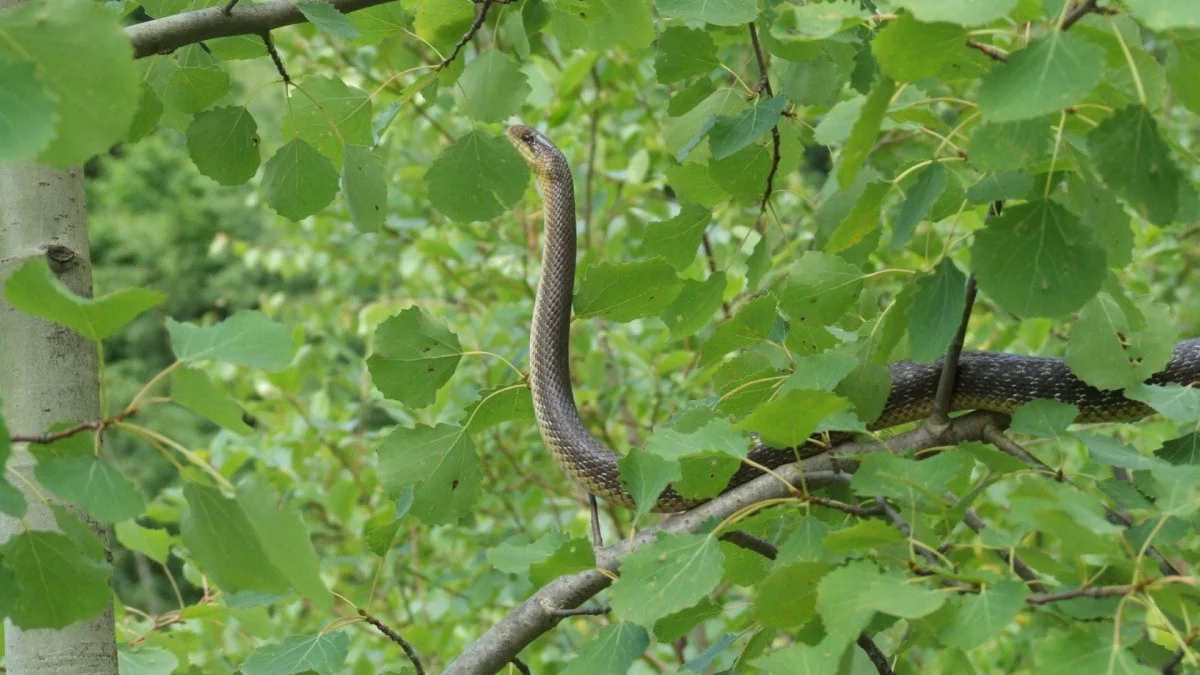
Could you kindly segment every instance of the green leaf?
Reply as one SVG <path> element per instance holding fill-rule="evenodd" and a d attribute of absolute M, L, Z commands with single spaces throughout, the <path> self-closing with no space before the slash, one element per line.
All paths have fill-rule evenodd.
<path fill-rule="evenodd" d="M 74 166 L 124 140 L 138 104 L 141 72 L 134 62 L 132 50 L 120 15 L 101 4 L 85 0 L 55 0 L 51 2 L 33 2 L 11 7 L 0 16 L 0 56 L 11 62 L 30 62 L 55 103 L 56 118 L 46 119 L 56 130 L 47 147 L 37 134 L 47 134 L 33 126 L 21 125 L 21 135 L 41 146 L 40 161 L 60 167 Z M 9 89 L 9 78 L 3 76 L 6 92 L 19 93 L 19 89 Z M 39 106 L 38 97 L 23 102 Z"/>
<path fill-rule="evenodd" d="M 237 503 L 245 513 L 263 545 L 267 557 L 299 594 L 313 602 L 317 608 L 328 610 L 334 598 L 320 578 L 320 561 L 314 548 L 308 529 L 297 512 L 279 503 L 262 477 L 252 473 L 238 483 L 236 493 Z"/>
<path fill-rule="evenodd" d="M 687 21 L 697 20 L 720 26 L 739 26 L 754 20 L 758 14 L 757 0 L 655 0 L 654 4 L 662 16 Z"/>
<path fill-rule="evenodd" d="M 837 61 L 824 51 L 811 60 L 802 62 L 788 62 L 780 77 L 779 90 L 791 102 L 803 106 L 828 104 L 844 85 L 848 74 L 841 70 Z"/>
<path fill-rule="evenodd" d="M 999 122 L 1031 118 L 1060 111 L 1067 107 L 1081 102 L 1101 81 L 1104 75 L 1104 53 L 1102 48 L 1071 33 L 1056 30 L 1009 55 L 1008 61 L 997 66 L 983 76 L 977 96 L 980 109 L 988 122 Z"/>
<path fill-rule="evenodd" d="M 671 339 L 676 340 L 689 337 L 708 324 L 714 315 L 722 307 L 722 301 L 728 278 L 724 272 L 716 272 L 703 281 L 685 279 L 681 290 L 674 300 L 663 310 L 660 317 L 669 330 Z"/>
<path fill-rule="evenodd" d="M 1195 465 L 1200 464 L 1200 433 L 1193 432 L 1180 437 L 1166 441 L 1159 449 L 1155 451 L 1155 455 L 1161 459 L 1175 465 Z"/>
<path fill-rule="evenodd" d="M 515 61 L 499 50 L 487 50 L 468 63 L 458 81 L 463 95 L 463 111 L 473 119 L 485 122 L 499 122 L 516 113 L 532 91 L 525 75 Z"/>
<path fill-rule="evenodd" d="M 855 248 L 865 241 L 873 241 L 869 238 L 878 230 L 883 200 L 891 192 L 892 184 L 887 181 L 877 181 L 868 184 L 845 217 L 829 237 L 823 248 L 827 253 L 840 253 L 850 249 L 849 254 L 853 256 Z"/>
<path fill-rule="evenodd" d="M 973 204 L 983 204 L 996 201 L 1022 198 L 1030 192 L 1034 183 L 1034 178 L 1030 173 L 1015 171 L 989 173 L 967 189 L 966 194 L 967 200 Z"/>
<path fill-rule="evenodd" d="M 732 317 L 719 324 L 708 341 L 704 344 L 700 364 L 705 365 L 714 361 L 734 350 L 749 346 L 765 340 L 769 335 L 776 320 L 776 301 L 773 295 L 767 294 L 751 300 Z"/>
<path fill-rule="evenodd" d="M 1087 303 L 1070 332 L 1066 355 L 1066 363 L 1079 378 L 1098 389 L 1118 389 L 1140 383 L 1159 371 L 1171 360 L 1176 336 L 1170 310 L 1164 305 L 1146 302 L 1139 304 L 1138 309 L 1145 315 L 1136 317 L 1132 321 L 1117 303 L 1102 293 Z"/>
<path fill-rule="evenodd" d="M 943 163 L 935 162 L 920 170 L 918 177 L 908 191 L 892 223 L 892 236 L 891 243 L 893 248 L 900 248 L 908 243 L 916 226 L 928 216 L 933 206 L 947 186 L 947 171 Z"/>
<path fill-rule="evenodd" d="M 620 621 L 602 628 L 592 640 L 579 649 L 577 656 L 561 671 L 561 675 L 626 675 L 634 662 L 649 647 L 649 635 L 644 627 L 625 621 Z"/>
<path fill-rule="evenodd" d="M 889 453 L 873 453 L 863 458 L 858 471 L 853 475 L 852 484 L 857 494 L 863 496 L 882 496 L 908 503 L 920 503 L 940 506 L 943 502 L 943 493 L 950 489 L 958 488 L 969 476 L 974 464 L 970 458 L 959 452 L 948 451 L 926 460 L 919 461 L 896 456 Z"/>
<path fill-rule="evenodd" d="M 1013 580 L 1003 580 L 993 585 L 983 587 L 977 595 L 965 594 L 955 609 L 952 620 L 948 620 L 938 635 L 939 640 L 948 646 L 967 651 L 979 646 L 1002 631 L 1021 611 L 1029 592 L 1024 583 Z"/>
<path fill-rule="evenodd" d="M 1059 438 L 1074 421 L 1079 413 L 1079 409 L 1074 405 L 1051 399 L 1035 399 L 1021 406 L 1012 416 L 1012 423 L 1009 430 L 1014 433 L 1050 438 Z"/>
<path fill-rule="evenodd" d="M 849 29 L 864 20 L 862 9 L 857 2 L 831 2 L 807 3 L 803 5 L 787 7 L 790 11 L 781 12 L 780 18 L 771 24 L 771 36 L 785 43 L 805 42 L 829 38 Z"/>
<path fill-rule="evenodd" d="M 657 621 L 654 627 L 654 634 L 660 643 L 670 643 L 684 636 L 694 627 L 704 621 L 721 613 L 721 607 L 708 598 L 704 598 L 694 606 L 668 615 Z"/>
<path fill-rule="evenodd" d="M 785 448 L 803 444 L 815 431 L 819 423 L 830 415 L 850 408 L 850 402 L 829 392 L 821 391 L 794 389 L 759 406 L 739 424 L 736 428 L 758 433 L 766 444 L 776 447 Z"/>
<path fill-rule="evenodd" d="M 551 27 L 564 51 L 585 50 L 593 53 L 591 57 L 612 47 L 624 45 L 638 51 L 652 42 L 654 38 L 654 23 L 651 9 L 648 0 L 568 0 L 564 2 L 549 3 L 554 7 L 550 14 Z"/>
<path fill-rule="evenodd" d="M 717 57 L 715 44 L 709 34 L 705 31 L 679 27 L 669 27 L 659 35 L 655 58 L 655 69 L 658 82 L 667 84 L 710 73 L 714 69 L 720 67 L 720 62 Z"/>
<path fill-rule="evenodd" d="M 1195 5 L 1187 0 L 1123 0 L 1133 17 L 1152 30 L 1159 31 L 1166 31 L 1172 29 L 1195 29 L 1200 28 L 1200 19 L 1195 10 Z"/>
<path fill-rule="evenodd" d="M 706 414 L 702 423 L 684 425 L 679 421 L 669 426 L 658 426 L 646 441 L 645 452 L 657 455 L 666 459 L 677 460 L 689 455 L 713 452 L 720 453 L 733 458 L 745 458 L 747 450 L 747 439 L 730 424 L 726 419 L 714 417 L 705 409 Z"/>
<path fill-rule="evenodd" d="M 1077 433 L 1077 437 L 1084 442 L 1088 450 L 1089 458 L 1106 466 L 1119 467 L 1134 470 L 1143 470 L 1152 468 L 1155 464 L 1154 460 L 1143 456 L 1134 448 L 1111 437 L 1088 433 Z"/>
<path fill-rule="evenodd" d="M 40 80 L 33 63 L 13 61 L 0 52 L 0 80 L 6 84 L 0 91 L 0 162 L 6 163 L 32 160 L 49 145 L 53 138 L 58 117 L 53 92 Z"/>
<path fill-rule="evenodd" d="M 465 425 L 468 432 L 478 433 L 501 423 L 515 421 L 533 423 L 535 418 L 530 388 L 524 382 L 481 391 L 477 402 L 468 405 L 461 420 Z"/>
<path fill-rule="evenodd" d="M 130 144 L 144 138 L 154 131 L 163 115 L 164 109 L 160 100 L 152 88 L 147 85 L 143 85 L 139 102 L 126 139 Z"/>
<path fill-rule="evenodd" d="M 762 138 L 777 122 L 787 101 L 784 97 L 779 96 L 761 100 L 755 105 L 734 116 L 718 116 L 708 133 L 713 160 L 719 160 L 730 156 Z"/>
<path fill-rule="evenodd" d="M 508 141 L 479 131 L 471 131 L 445 149 L 430 167 L 424 178 L 430 202 L 434 208 L 456 221 L 465 222 L 491 219 L 503 213 L 521 197 L 530 176 L 528 167 Z"/>
<path fill-rule="evenodd" d="M 1158 225 L 1170 224 L 1177 214 L 1180 185 L 1184 178 L 1172 159 L 1167 146 L 1158 134 L 1156 121 L 1148 110 L 1141 106 L 1131 106 L 1117 112 L 1094 128 L 1088 137 L 1089 154 L 1096 170 L 1116 195 L 1128 201 L 1141 216 Z"/>
<path fill-rule="evenodd" d="M 843 147 L 837 170 L 837 178 L 839 186 L 846 187 L 853 183 L 855 177 L 866 161 L 874 144 L 895 89 L 895 82 L 886 76 L 876 82 L 869 93 L 858 117 Z"/>
<path fill-rule="evenodd" d="M 240 671 L 246 675 L 287 675 L 312 671 L 325 675 L 342 672 L 349 648 L 349 637 L 345 632 L 340 632 L 292 636 L 278 643 L 259 648 L 243 661 Z"/>
<path fill-rule="evenodd" d="M 156 59 L 147 79 L 164 105 L 169 109 L 182 113 L 195 114 L 209 107 L 228 93 L 230 84 L 229 75 L 210 54 L 198 45 L 187 45 L 170 54 Z"/>
<path fill-rule="evenodd" d="M 656 540 L 645 545 L 623 560 L 620 577 L 610 589 L 611 606 L 623 619 L 644 626 L 652 627 L 657 620 L 679 610 L 692 606 L 714 589 L 721 579 L 723 554 L 719 550 L 717 538 L 702 534 L 660 534 Z"/>
<path fill-rule="evenodd" d="M 905 541 L 905 537 L 895 528 L 878 520 L 865 520 L 848 527 L 830 532 L 822 541 L 822 548 L 831 553 L 855 553 L 900 543 Z"/>
<path fill-rule="evenodd" d="M 100 614 L 111 601 L 111 590 L 108 584 L 112 568 L 102 560 L 86 556 L 73 541 L 63 534 L 41 531 L 23 531 L 0 546 L 0 561 L 15 577 L 16 603 L 9 618 L 13 625 L 25 630 L 40 628 L 59 628 Z"/>
<path fill-rule="evenodd" d="M 944 353 L 957 332 L 965 305 L 966 277 L 949 258 L 943 258 L 932 275 L 920 277 L 916 283 L 916 292 L 908 311 L 909 321 L 909 338 L 913 360 L 919 363 L 931 363 Z"/>
<path fill-rule="evenodd" d="M 341 39 L 348 40 L 353 40 L 359 37 L 359 31 L 349 19 L 330 3 L 320 1 L 298 2 L 296 6 L 308 21 L 324 32 Z"/>
<path fill-rule="evenodd" d="M 131 321 L 146 310 L 163 302 L 163 294 L 145 288 L 131 288 L 108 294 L 97 299 L 77 296 L 53 274 L 44 258 L 29 259 L 10 275 L 4 286 L 5 297 L 12 306 L 28 314 L 58 323 L 94 341 L 106 339 L 118 333 Z"/>
<path fill-rule="evenodd" d="M 338 189 L 338 173 L 331 161 L 303 139 L 296 138 L 281 147 L 265 164 L 262 180 L 263 195 L 269 206 L 281 215 L 293 221 L 299 221 L 320 211 L 333 201 Z"/>
<path fill-rule="evenodd" d="M 215 385 L 202 371 L 181 367 L 172 373 L 171 397 L 174 402 L 237 434 L 246 435 L 253 431 L 243 419 L 245 413 L 238 403 L 223 390 Z"/>
<path fill-rule="evenodd" d="M 738 458 L 717 452 L 699 453 L 682 458 L 679 462 L 681 477 L 672 484 L 674 488 L 684 499 L 709 499 L 722 492 L 742 464 Z"/>
<path fill-rule="evenodd" d="M 260 138 L 257 132 L 257 123 L 245 106 L 228 106 L 209 109 L 196 114 L 187 130 L 187 143 L 190 156 L 200 172 L 221 184 L 229 186 L 243 184 L 254 176 L 260 164 Z"/>
<path fill-rule="evenodd" d="M 159 647 L 147 647 L 143 646 L 135 650 L 126 644 L 117 645 L 118 653 L 119 674 L 124 675 L 172 675 L 178 666 L 178 658 L 171 652 L 165 648 Z"/>
<path fill-rule="evenodd" d="M 1125 397 L 1132 400 L 1144 402 L 1173 422 L 1184 424 L 1192 424 L 1200 421 L 1200 388 L 1186 386 L 1171 383 L 1164 385 L 1136 384 L 1125 389 Z"/>
<path fill-rule="evenodd" d="M 1026 169 L 1045 158 L 1052 136 L 1050 120 L 1043 116 L 1007 122 L 992 122 L 981 125 L 972 134 L 968 149 L 971 164 L 983 171 L 1000 171 Z"/>
<path fill-rule="evenodd" d="M 800 642 L 777 650 L 752 662 L 765 675 L 829 675 L 838 672 L 839 665 L 843 660 L 847 645 L 845 641 L 827 639 L 815 645 Z"/>
<path fill-rule="evenodd" d="M 710 210 L 695 204 L 684 204 L 678 214 L 668 220 L 650 224 L 646 230 L 643 243 L 648 254 L 653 257 L 662 257 L 680 272 L 688 267 L 695 258 L 704 232 L 712 217 Z"/>
<path fill-rule="evenodd" d="M 818 584 L 816 608 L 826 628 L 827 640 L 849 644 L 866 627 L 876 612 L 862 597 L 880 575 L 878 568 L 872 562 L 862 561 L 843 566 L 824 575 Z M 864 521 L 868 523 L 875 523 L 891 531 L 896 530 L 876 521 Z"/>
<path fill-rule="evenodd" d="M 475 6 L 459 0 L 421 0 L 416 8 L 413 27 L 419 37 L 430 42 L 436 47 L 449 47 L 455 44 L 471 25 L 475 17 Z"/>
<path fill-rule="evenodd" d="M 910 14 L 902 14 L 879 32 L 871 43 L 871 49 L 881 69 L 892 79 L 903 82 L 911 82 L 935 75 L 964 50 L 967 37 L 967 29 L 953 23 L 922 23 Z"/>
<path fill-rule="evenodd" d="M 892 3 L 898 7 L 902 7 L 912 12 L 915 17 L 923 21 L 932 22 L 942 21 L 972 26 L 983 25 L 1008 14 L 1017 4 L 1018 0 L 896 0 Z"/>
<path fill-rule="evenodd" d="M 199 568 L 223 589 L 230 592 L 245 590 L 281 595 L 289 590 L 288 582 L 271 560 L 264 548 L 263 543 L 247 515 L 237 501 L 226 497 L 217 489 L 194 483 L 186 483 L 183 488 L 183 494 L 190 508 L 181 516 L 180 527 L 183 541 Z"/>
<path fill-rule="evenodd" d="M 527 575 L 531 565 L 546 560 L 569 539 L 565 534 L 558 532 L 550 532 L 540 537 L 537 541 L 526 544 L 517 544 L 510 541 L 506 541 L 488 550 L 487 557 L 493 567 L 502 572 L 519 575 Z"/>
<path fill-rule="evenodd" d="M 531 582 L 538 587 L 544 586 L 560 576 L 588 570 L 596 567 L 595 556 L 589 539 L 585 537 L 578 537 L 563 542 L 545 559 L 531 564 L 529 570 L 529 577 Z"/>
<path fill-rule="evenodd" d="M 371 129 L 371 99 L 365 91 L 347 85 L 338 77 L 310 77 L 297 86 L 305 93 L 292 97 L 283 120 L 281 135 L 284 139 L 302 140 L 333 163 L 335 177 L 343 161 L 343 148 L 347 145 L 372 146 L 374 141 Z"/>
<path fill-rule="evenodd" d="M 1185 106 L 1194 113 L 1200 113 L 1200 89 L 1192 85 L 1200 75 L 1200 41 L 1179 41 L 1166 45 L 1166 78 L 1175 97 Z"/>
<path fill-rule="evenodd" d="M 1114 631 L 1110 625 L 1091 623 L 1074 623 L 1066 630 L 1058 629 L 1039 636 L 1032 649 L 1033 660 L 1039 672 L 1110 673 L 1117 675 L 1155 675 L 1158 670 L 1139 663 L 1138 658 L 1128 650 L 1114 644 Z"/>
<path fill-rule="evenodd" d="M 780 308 L 793 323 L 793 330 L 796 323 L 808 323 L 810 328 L 834 323 L 856 302 L 862 287 L 863 276 L 858 268 L 839 257 L 817 252 L 807 251 L 792 267 L 787 285 L 780 297 Z"/>
<path fill-rule="evenodd" d="M 624 322 L 661 313 L 679 293 L 683 283 L 675 275 L 674 270 L 668 262 L 659 258 L 621 263 L 602 262 L 588 268 L 574 302 L 575 316 L 582 318 L 597 316 L 616 322 Z"/>
<path fill-rule="evenodd" d="M 1106 275 L 1104 250 L 1097 245 L 1077 217 L 1053 201 L 1033 201 L 1008 208 L 976 234 L 971 252 L 979 287 L 1003 308 L 1023 316 L 1057 317 L 1081 308 L 1100 289 Z"/>
<path fill-rule="evenodd" d="M 387 186 L 384 179 L 384 170 L 379 158 L 365 146 L 347 145 L 344 149 L 345 160 L 341 172 L 341 188 L 352 222 L 361 232 L 373 232 L 381 230 L 387 218 Z"/>
<path fill-rule="evenodd" d="M 671 482 L 680 479 L 682 475 L 679 463 L 673 459 L 668 459 L 640 449 L 634 449 L 618 461 L 618 465 L 622 484 L 633 498 L 636 508 L 633 518 L 635 522 L 652 510 L 660 494 Z"/>
<path fill-rule="evenodd" d="M 90 457 L 44 457 L 39 460 L 34 472 L 37 479 L 43 486 L 60 497 L 76 504 L 90 516 L 99 522 L 108 524 L 132 518 L 142 513 L 145 503 L 142 495 L 136 486 L 117 469 L 105 461 Z"/>
<path fill-rule="evenodd" d="M 817 588 L 823 576 L 832 569 L 832 565 L 822 562 L 795 560 L 785 564 L 777 565 L 757 587 L 755 601 L 755 617 L 766 626 L 783 629 L 804 625 L 816 615 Z"/>
<path fill-rule="evenodd" d="M 131 520 L 117 523 L 114 529 L 117 539 L 123 547 L 143 554 L 160 564 L 165 564 L 170 556 L 171 535 L 167 530 L 146 528 Z"/>
<path fill-rule="evenodd" d="M 1080 217 L 1081 221 L 1091 227 L 1098 242 L 1105 248 L 1108 267 L 1113 268 L 1122 268 L 1132 262 L 1133 236 L 1128 213 L 1099 181 L 1086 179 L 1077 174 L 1070 174 L 1067 181 L 1067 191 L 1058 197 L 1069 208 Z"/>
<path fill-rule="evenodd" d="M 420 425 L 414 428 L 396 427 L 385 438 L 378 450 L 380 464 L 379 479 L 389 494 L 395 497 L 411 484 L 415 489 L 412 514 L 428 525 L 451 523 L 470 512 L 479 494 L 481 482 L 481 466 L 471 437 L 460 427 L 440 424 L 434 427 Z"/>
<path fill-rule="evenodd" d="M 858 600 L 875 610 L 889 615 L 909 619 L 916 619 L 927 615 L 937 610 L 945 601 L 947 594 L 928 585 L 919 585 L 911 583 L 909 579 L 897 573 L 886 573 L 878 576 Z"/>
<path fill-rule="evenodd" d="M 386 397 L 397 400 L 411 408 L 421 408 L 433 403 L 437 392 L 452 376 L 461 358 L 462 351 L 457 335 L 431 317 L 421 308 L 413 306 L 387 319 L 377 327 L 374 338 L 372 355 L 366 360 L 373 383 Z"/>
<path fill-rule="evenodd" d="M 765 145 L 753 144 L 726 158 L 712 161 L 709 170 L 710 176 L 718 187 L 738 199 L 748 202 L 756 202 L 761 199 L 773 159 L 773 151 Z"/>
<path fill-rule="evenodd" d="M 292 337 L 287 327 L 270 319 L 267 315 L 258 311 L 244 310 L 235 313 L 219 323 L 211 326 L 198 326 L 180 323 L 168 318 L 166 324 L 174 351 L 179 360 L 190 363 L 212 360 L 239 365 L 244 365 L 272 372 L 283 370 L 292 361 Z"/>

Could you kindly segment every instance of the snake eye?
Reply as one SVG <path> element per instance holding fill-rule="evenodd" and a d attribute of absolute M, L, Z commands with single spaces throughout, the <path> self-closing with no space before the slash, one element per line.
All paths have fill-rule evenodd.
<path fill-rule="evenodd" d="M 526 129 L 521 135 L 521 140 L 528 144 L 532 144 L 535 140 L 535 132 L 531 129 Z"/>

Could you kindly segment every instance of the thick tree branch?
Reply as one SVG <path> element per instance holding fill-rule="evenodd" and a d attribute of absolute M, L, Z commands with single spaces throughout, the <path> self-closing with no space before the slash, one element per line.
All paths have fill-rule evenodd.
<path fill-rule="evenodd" d="M 970 440 L 981 440 L 984 429 L 990 425 L 1004 425 L 1007 416 L 985 412 L 974 412 L 952 420 L 947 428 L 937 431 L 924 427 L 890 438 L 885 442 L 870 440 L 842 444 L 821 455 L 776 468 L 773 475 L 764 475 L 719 496 L 693 510 L 669 517 L 659 524 L 642 530 L 632 539 L 596 551 L 597 567 L 613 572 L 618 571 L 621 558 L 654 540 L 660 532 L 674 533 L 697 532 L 707 523 L 721 520 L 756 503 L 791 496 L 796 486 L 822 487 L 844 479 L 847 475 L 835 467 L 837 455 L 860 455 L 883 451 L 898 452 L 951 445 Z M 461 675 L 498 672 L 533 640 L 554 627 L 561 618 L 556 612 L 578 607 L 611 584 L 611 577 L 594 569 L 560 577 L 540 589 L 471 645 L 444 671 L 444 675 Z"/>
<path fill-rule="evenodd" d="M 134 49 L 135 58 L 170 52 L 184 46 L 215 38 L 254 34 L 259 35 L 276 28 L 305 22 L 306 18 L 291 0 L 270 0 L 259 4 L 239 4 L 227 12 L 223 5 L 169 16 L 129 26 L 125 29 Z M 393 1 L 391 0 L 330 0 L 330 4 L 344 14 Z"/>

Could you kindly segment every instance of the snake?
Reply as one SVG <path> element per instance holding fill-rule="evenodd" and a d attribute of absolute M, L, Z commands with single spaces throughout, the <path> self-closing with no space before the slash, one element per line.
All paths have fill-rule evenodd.
<path fill-rule="evenodd" d="M 575 403 L 569 364 L 569 341 L 577 252 L 574 183 L 568 162 L 562 151 L 541 132 L 520 124 L 507 127 L 506 136 L 535 175 L 543 201 L 544 243 L 530 332 L 529 381 L 536 422 L 542 438 L 558 465 L 584 490 L 611 503 L 634 508 L 634 498 L 622 484 L 618 461 L 622 457 L 592 434 L 583 423 Z M 1020 406 L 1037 399 L 1054 399 L 1077 407 L 1076 423 L 1134 421 L 1155 412 L 1144 403 L 1125 398 L 1122 390 L 1100 390 L 1079 379 L 1062 359 L 986 351 L 961 351 L 950 402 L 951 411 L 983 410 L 1012 415 Z M 927 418 L 932 413 L 942 369 L 941 358 L 927 365 L 907 360 L 889 364 L 892 386 L 881 414 L 866 427 L 875 431 Z M 1200 337 L 1176 343 L 1168 365 L 1145 382 L 1157 385 L 1172 383 L 1189 386 L 1200 381 Z M 797 460 L 797 449 L 771 447 L 755 439 L 745 462 L 725 487 L 724 492 L 761 474 L 761 467 L 771 469 Z M 705 500 L 685 499 L 669 486 L 659 496 L 652 510 L 663 512 L 688 510 Z"/>

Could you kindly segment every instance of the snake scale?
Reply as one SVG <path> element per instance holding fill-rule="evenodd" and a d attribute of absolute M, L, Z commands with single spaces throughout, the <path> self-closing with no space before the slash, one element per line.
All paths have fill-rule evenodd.
<path fill-rule="evenodd" d="M 526 126 L 514 125 L 507 130 L 508 138 L 536 175 L 544 202 L 545 241 L 530 337 L 530 382 L 536 418 L 543 440 L 561 467 L 591 494 L 631 507 L 634 501 L 622 485 L 617 463 L 620 456 L 593 436 L 582 423 L 573 396 L 569 370 L 569 333 L 576 262 L 576 216 L 572 175 L 563 153 L 542 134 Z M 1061 359 L 988 352 L 962 352 L 952 399 L 953 410 L 975 409 L 1011 413 L 1030 400 L 1048 398 L 1070 403 L 1079 409 L 1078 422 L 1097 422 L 1136 419 L 1152 412 L 1145 404 L 1124 398 L 1121 390 L 1101 391 L 1079 380 Z M 893 382 L 883 413 L 868 428 L 875 430 L 921 419 L 931 412 L 941 368 L 940 362 L 926 365 L 903 361 L 889 365 Z M 1200 338 L 1179 342 L 1167 367 L 1147 381 L 1153 384 L 1177 383 L 1187 386 L 1200 380 Z M 756 463 L 771 468 L 794 461 L 797 453 L 756 443 L 748 457 Z M 654 510 L 667 512 L 684 510 L 698 504 L 667 488 L 659 497 Z M 759 472 L 744 464 L 725 490 L 752 478 Z"/>

